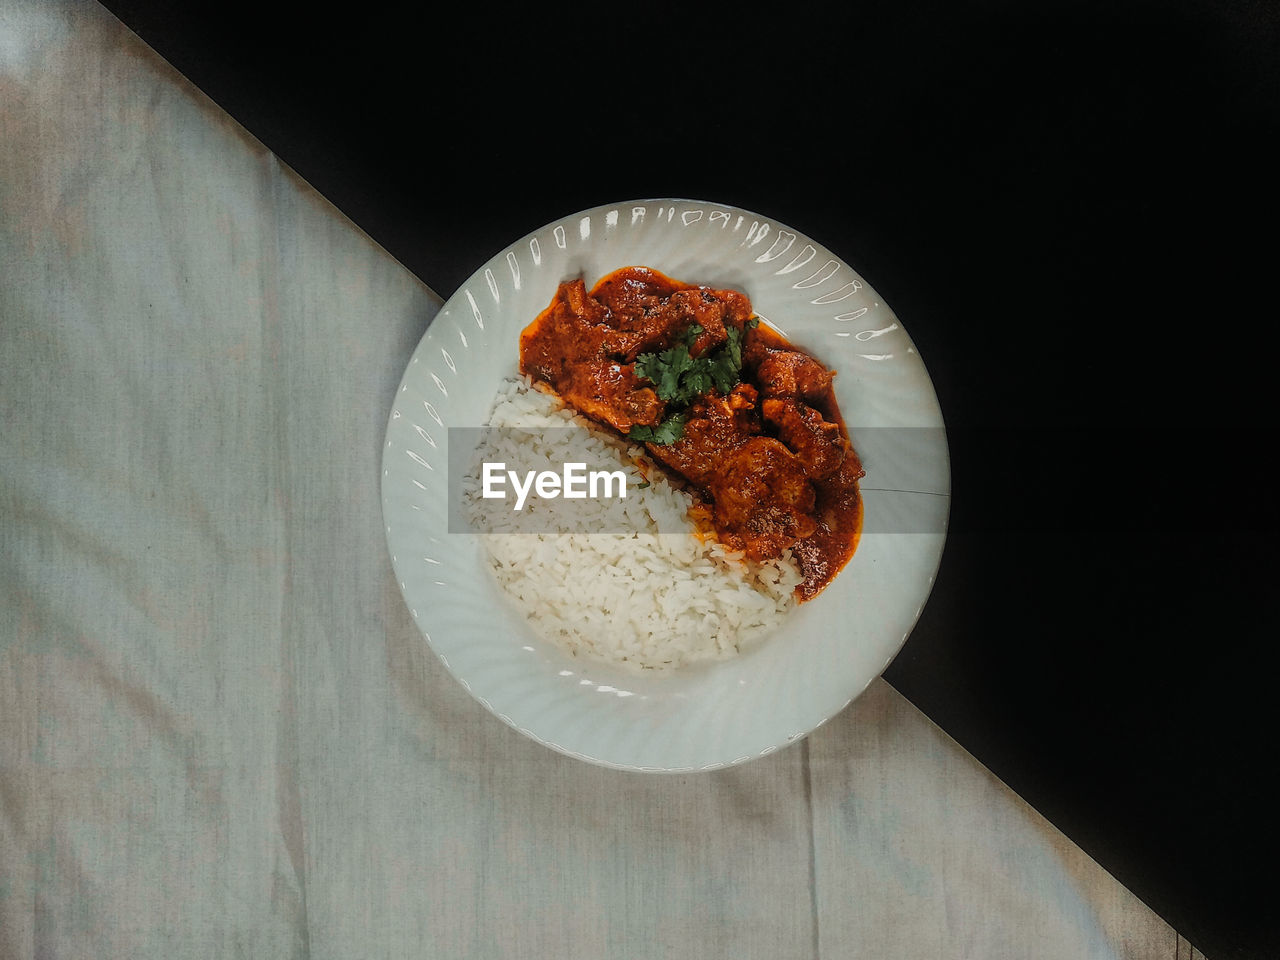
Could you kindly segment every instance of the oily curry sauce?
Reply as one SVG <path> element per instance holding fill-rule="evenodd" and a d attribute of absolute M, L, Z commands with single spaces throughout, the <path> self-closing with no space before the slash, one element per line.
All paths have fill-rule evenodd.
<path fill-rule="evenodd" d="M 856 549 L 863 518 L 858 482 L 865 472 L 851 443 L 831 386 L 835 373 L 755 318 L 749 299 L 740 292 L 681 283 L 647 267 L 626 267 L 604 276 L 589 292 L 581 279 L 561 283 L 548 307 L 523 331 L 520 340 L 520 371 L 588 416 L 644 444 L 651 458 L 682 480 L 702 502 L 702 513 L 721 542 L 757 561 L 774 559 L 790 548 L 804 575 L 796 593 L 802 601 L 817 595 L 847 563 Z"/>

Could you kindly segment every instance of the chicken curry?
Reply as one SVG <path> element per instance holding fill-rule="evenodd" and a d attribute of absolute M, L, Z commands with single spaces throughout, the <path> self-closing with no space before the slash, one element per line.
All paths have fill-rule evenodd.
<path fill-rule="evenodd" d="M 811 599 L 831 581 L 855 551 L 863 517 L 858 482 L 865 472 L 850 442 L 832 390 L 834 372 L 759 321 L 747 296 L 739 292 L 681 283 L 647 267 L 627 267 L 604 276 L 589 292 L 581 279 L 561 283 L 548 307 L 523 331 L 520 340 L 520 372 L 553 391 L 577 410 L 642 444 L 654 460 L 685 481 L 699 500 L 703 517 L 723 545 L 757 561 L 774 559 L 790 548 L 804 578 L 796 591 L 800 600 Z"/>

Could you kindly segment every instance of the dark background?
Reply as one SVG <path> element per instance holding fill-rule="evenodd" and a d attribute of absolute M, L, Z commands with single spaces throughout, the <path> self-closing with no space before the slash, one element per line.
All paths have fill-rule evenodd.
<path fill-rule="evenodd" d="M 1275 613 L 1274 344 L 1280 70 L 1280 9 L 1254 2 L 850 4 L 712 8 L 453 5 L 406 20 L 400 9 L 371 3 L 325 13 L 310 5 L 265 20 L 259 4 L 106 0 L 112 11 L 421 279 L 446 298 L 481 264 L 521 235 L 586 207 L 644 197 L 687 197 L 743 206 L 815 237 L 859 271 L 900 316 L 932 372 L 948 427 L 955 475 L 952 529 L 933 597 L 887 679 L 1213 960 L 1280 956 L 1275 805 L 1265 786 L 1275 759 Z"/>

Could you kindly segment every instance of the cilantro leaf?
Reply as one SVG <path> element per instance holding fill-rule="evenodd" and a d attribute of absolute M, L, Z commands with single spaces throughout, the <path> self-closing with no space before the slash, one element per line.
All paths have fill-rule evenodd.
<path fill-rule="evenodd" d="M 698 357 L 691 356 L 692 345 L 704 330 L 699 324 L 692 324 L 684 331 L 675 345 L 659 353 L 645 353 L 637 357 L 634 367 L 637 376 L 653 384 L 658 397 L 667 404 L 667 409 L 677 411 L 665 419 L 656 427 L 634 426 L 627 435 L 631 440 L 662 445 L 672 443 L 682 436 L 688 414 L 685 409 L 698 397 L 713 389 L 726 394 L 740 381 L 744 330 L 728 327 L 726 343 L 716 350 Z M 757 322 L 753 317 L 747 326 L 754 327 Z"/>
<path fill-rule="evenodd" d="M 687 346 L 680 344 L 658 354 L 650 353 L 642 354 L 637 357 L 635 368 L 637 375 L 653 383 L 660 398 L 666 400 L 678 393 L 680 376 L 687 368 L 691 360 Z"/>
<path fill-rule="evenodd" d="M 634 366 L 637 376 L 653 383 L 658 397 L 665 402 L 683 407 L 713 387 L 726 394 L 738 381 L 741 370 L 742 331 L 735 328 L 728 328 L 726 343 L 711 353 L 695 358 L 690 355 L 691 346 L 704 330 L 699 324 L 692 324 L 682 335 L 676 345 L 659 353 L 646 353 L 638 356 Z"/>
<path fill-rule="evenodd" d="M 709 358 L 708 373 L 716 388 L 722 393 L 728 393 L 739 380 L 742 362 L 741 349 L 741 331 L 730 327 L 727 331 L 727 343 Z"/>
<path fill-rule="evenodd" d="M 687 370 L 680 378 L 680 395 L 696 396 L 705 392 L 712 386 L 714 373 L 702 365 L 698 365 Z"/>
<path fill-rule="evenodd" d="M 682 411 L 665 419 L 656 427 L 641 425 L 633 425 L 627 435 L 628 439 L 643 443 L 652 443 L 658 445 L 669 445 L 682 437 L 688 415 L 687 411 Z"/>

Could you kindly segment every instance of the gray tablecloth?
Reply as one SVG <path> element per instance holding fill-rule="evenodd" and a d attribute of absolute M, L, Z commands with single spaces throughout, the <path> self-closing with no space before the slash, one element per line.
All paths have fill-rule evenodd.
<path fill-rule="evenodd" d="M 531 743 L 488 714 L 450 679 L 420 638 L 392 579 L 379 515 L 378 462 L 387 409 L 404 364 L 441 301 L 96 4 L 0 0 L 0 818 L 0 955 L 5 958 L 396 957 L 1071 958 L 1174 958 L 1177 935 L 883 682 L 804 742 L 738 769 L 690 777 L 649 777 L 594 768 Z"/>

